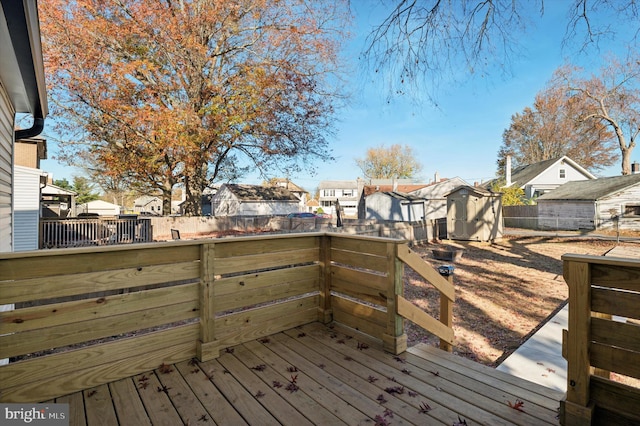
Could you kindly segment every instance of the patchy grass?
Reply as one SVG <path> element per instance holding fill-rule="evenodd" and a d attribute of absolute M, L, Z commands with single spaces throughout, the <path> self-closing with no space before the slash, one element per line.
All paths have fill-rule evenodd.
<path fill-rule="evenodd" d="M 562 265 L 561 256 L 566 253 L 601 255 L 616 245 L 615 241 L 538 237 L 509 237 L 495 243 L 457 242 L 464 250 L 463 256 L 455 264 L 454 283 L 456 290 L 456 299 L 453 312 L 453 323 L 455 335 L 454 351 L 460 355 L 489 366 L 495 366 L 516 349 L 554 313 L 563 306 L 568 297 L 568 289 L 562 275 Z M 405 269 L 405 297 L 437 318 L 439 314 L 439 294 L 433 287 L 425 283 L 410 268 Z M 410 346 L 422 342 L 437 345 L 438 339 L 407 320 L 406 330 Z M 437 246 L 428 245 L 413 248 L 428 263 L 435 267 L 449 263 L 434 259 L 431 250 Z"/>

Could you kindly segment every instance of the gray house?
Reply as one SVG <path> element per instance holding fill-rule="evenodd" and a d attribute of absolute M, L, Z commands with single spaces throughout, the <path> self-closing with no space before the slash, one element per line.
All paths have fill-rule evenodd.
<path fill-rule="evenodd" d="M 538 198 L 538 227 L 549 229 L 566 229 L 570 230 L 585 229 L 610 228 L 615 225 L 615 220 L 619 219 L 621 228 L 634 229 L 640 229 L 640 174 L 610 177 L 593 180 L 569 182 L 553 191 Z"/>
<path fill-rule="evenodd" d="M 0 181 L 0 252 L 14 251 L 14 196 L 15 191 L 13 161 L 15 140 L 32 138 L 40 134 L 44 126 L 44 120 L 48 112 L 37 6 L 36 0 L 11 1 L 3 0 L 0 4 Z M 30 128 L 15 131 L 16 113 L 30 114 L 34 119 Z"/>
<path fill-rule="evenodd" d="M 246 215 L 250 216 L 265 215 L 284 215 L 299 211 L 299 199 L 288 190 L 280 187 L 265 187 L 257 185 L 235 184 L 223 184 L 214 196 L 212 202 L 214 216 L 231 216 Z"/>
<path fill-rule="evenodd" d="M 412 195 L 399 192 L 390 191 L 388 192 L 376 192 L 366 197 L 365 202 L 366 206 L 365 219 L 372 219 L 390 221 L 396 221 L 409 222 L 423 220 L 425 216 L 425 199 Z"/>
<path fill-rule="evenodd" d="M 433 183 L 418 189 L 408 192 L 408 194 L 425 199 L 425 219 L 439 219 L 447 217 L 447 194 L 461 186 L 470 186 L 467 182 L 459 177 L 453 177 L 455 178 L 441 179 L 436 179 Z"/>

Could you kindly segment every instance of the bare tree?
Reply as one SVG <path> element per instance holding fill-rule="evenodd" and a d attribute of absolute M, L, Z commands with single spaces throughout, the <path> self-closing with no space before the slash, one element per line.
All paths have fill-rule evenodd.
<path fill-rule="evenodd" d="M 504 169 L 506 155 L 511 155 L 514 167 L 521 165 L 534 163 L 567 155 L 587 169 L 596 170 L 612 165 L 617 159 L 616 147 L 612 140 L 614 135 L 603 122 L 591 120 L 584 121 L 581 117 L 587 107 L 582 99 L 568 93 L 565 87 L 552 84 L 537 94 L 532 107 L 526 107 L 523 111 L 512 116 L 510 127 L 503 132 L 503 142 L 498 153 L 498 174 L 501 175 Z"/>
<path fill-rule="evenodd" d="M 376 73 L 388 72 L 391 95 L 402 93 L 419 88 L 422 93 L 435 87 L 445 78 L 476 73 L 485 74 L 495 63 L 504 71 L 508 71 L 508 65 L 520 48 L 520 41 L 527 30 L 535 21 L 535 14 L 542 18 L 545 11 L 545 0 L 522 2 L 515 0 L 397 0 L 386 2 L 394 5 L 390 14 L 369 34 L 363 57 Z M 639 29 L 638 18 L 640 14 L 635 0 L 574 0 L 569 6 L 566 30 L 563 45 L 576 44 L 583 50 L 605 38 L 616 37 L 616 30 L 628 26 Z M 594 24 L 593 16 L 599 16 L 598 25 Z"/>
<path fill-rule="evenodd" d="M 640 130 L 640 70 L 638 66 L 640 62 L 636 56 L 623 62 L 615 58 L 608 60 L 606 66 L 602 68 L 599 75 L 586 78 L 581 76 L 581 69 L 574 67 L 565 67 L 556 72 L 556 78 L 559 84 L 564 84 L 569 94 L 583 106 L 578 118 L 582 122 L 603 125 L 610 129 L 619 148 L 621 156 L 621 174 L 626 175 L 631 173 L 631 154 L 636 145 L 636 141 Z"/>

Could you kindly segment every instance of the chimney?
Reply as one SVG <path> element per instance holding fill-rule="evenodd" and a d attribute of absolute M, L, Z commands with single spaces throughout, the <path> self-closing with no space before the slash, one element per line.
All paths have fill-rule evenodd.
<path fill-rule="evenodd" d="M 636 174 L 640 173 L 640 163 L 636 162 L 634 162 L 631 164 L 631 168 L 632 174 Z"/>
<path fill-rule="evenodd" d="M 506 182 L 505 186 L 507 187 L 511 186 L 512 182 L 511 181 L 511 156 L 507 154 L 505 161 L 505 174 Z"/>
<path fill-rule="evenodd" d="M 440 180 L 439 173 L 436 171 L 434 175 L 434 183 L 439 183 Z"/>
<path fill-rule="evenodd" d="M 481 184 L 477 181 L 474 181 L 474 187 L 479 187 L 480 185 Z"/>

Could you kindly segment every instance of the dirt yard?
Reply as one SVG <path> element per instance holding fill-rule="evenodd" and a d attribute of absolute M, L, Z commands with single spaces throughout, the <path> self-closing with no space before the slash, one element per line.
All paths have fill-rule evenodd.
<path fill-rule="evenodd" d="M 464 249 L 463 256 L 455 262 L 436 261 L 431 250 L 439 246 L 432 244 L 412 248 L 434 267 L 446 264 L 455 265 L 454 280 L 456 295 L 453 316 L 455 339 L 454 351 L 460 355 L 487 365 L 496 366 L 519 346 L 544 323 L 547 318 L 563 306 L 568 297 L 568 290 L 562 276 L 561 256 L 566 253 L 601 255 L 616 245 L 615 241 L 536 237 L 509 237 L 495 243 L 455 242 Z M 439 310 L 439 296 L 437 291 L 417 277 L 413 271 L 407 268 L 405 272 L 405 297 L 437 317 Z M 407 332 L 410 346 L 423 341 L 437 346 L 439 340 L 407 321 Z"/>

